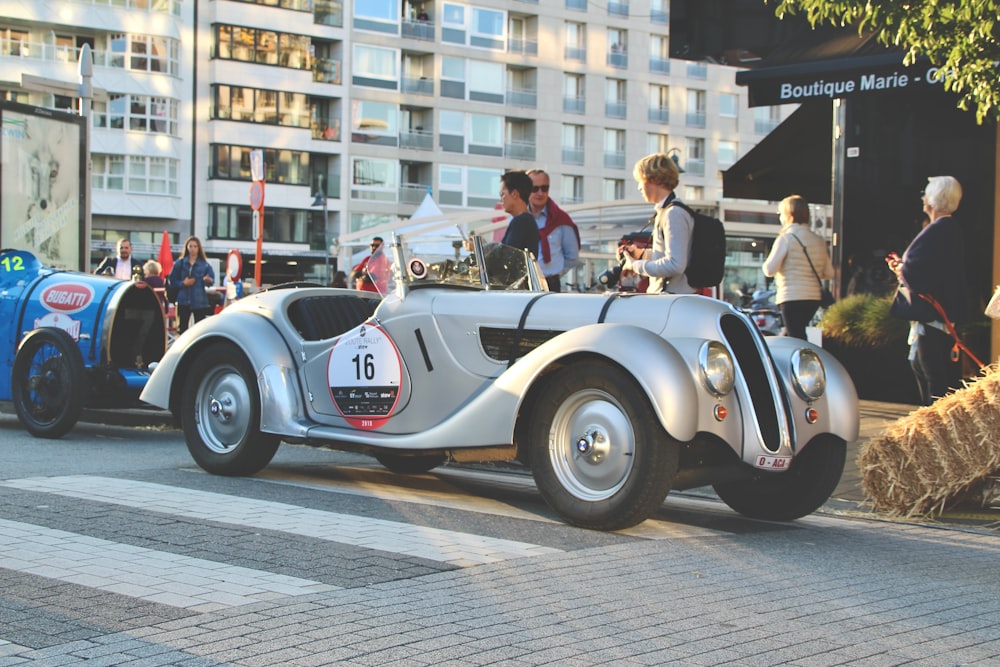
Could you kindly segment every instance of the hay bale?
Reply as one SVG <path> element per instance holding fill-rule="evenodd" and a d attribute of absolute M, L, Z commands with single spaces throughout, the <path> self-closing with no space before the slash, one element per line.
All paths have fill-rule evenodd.
<path fill-rule="evenodd" d="M 861 449 L 858 460 L 863 488 L 876 510 L 907 517 L 925 516 L 942 511 L 1000 470 L 1000 368 L 991 365 L 984 374 L 961 389 L 939 399 L 933 405 L 920 408 L 889 425 L 883 433 L 868 441 Z"/>

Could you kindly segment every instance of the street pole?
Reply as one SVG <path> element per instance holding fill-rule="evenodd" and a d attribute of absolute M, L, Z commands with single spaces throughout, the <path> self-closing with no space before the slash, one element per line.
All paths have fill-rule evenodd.
<path fill-rule="evenodd" d="M 324 178 L 324 174 L 319 174 L 319 190 L 314 196 L 314 200 L 311 206 L 316 206 L 322 203 L 323 211 L 323 230 L 324 234 L 323 243 L 323 248 L 325 263 L 325 277 L 327 286 L 331 284 L 330 249 L 330 241 L 328 211 L 328 198 Z M 322 202 L 319 201 L 322 197 Z"/>

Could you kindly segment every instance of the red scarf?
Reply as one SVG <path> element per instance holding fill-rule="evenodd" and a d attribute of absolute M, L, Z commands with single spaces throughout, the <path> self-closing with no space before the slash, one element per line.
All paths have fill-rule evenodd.
<path fill-rule="evenodd" d="M 577 247 L 580 248 L 580 237 L 578 228 L 567 213 L 563 210 L 550 198 L 546 204 L 547 213 L 545 226 L 539 231 L 542 259 L 545 264 L 551 261 L 551 253 L 548 240 L 548 235 L 558 227 L 562 225 L 567 225 L 571 227 L 576 236 Z"/>

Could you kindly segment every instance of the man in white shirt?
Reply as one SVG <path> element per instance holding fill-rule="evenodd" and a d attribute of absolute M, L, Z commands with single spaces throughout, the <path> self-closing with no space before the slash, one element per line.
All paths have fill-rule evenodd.
<path fill-rule="evenodd" d="M 140 280 L 143 275 L 142 262 L 132 257 L 132 247 L 130 241 L 124 237 L 117 241 L 117 255 L 107 257 L 100 263 L 95 271 L 96 274 L 111 276 L 123 280 L 132 280 L 137 276 Z"/>

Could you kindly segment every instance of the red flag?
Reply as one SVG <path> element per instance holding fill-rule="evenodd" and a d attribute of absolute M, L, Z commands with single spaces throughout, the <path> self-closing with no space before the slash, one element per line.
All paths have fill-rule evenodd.
<path fill-rule="evenodd" d="M 164 230 L 157 260 L 161 265 L 162 269 L 161 274 L 165 279 L 170 273 L 172 269 L 174 261 L 172 255 L 168 232 Z"/>

